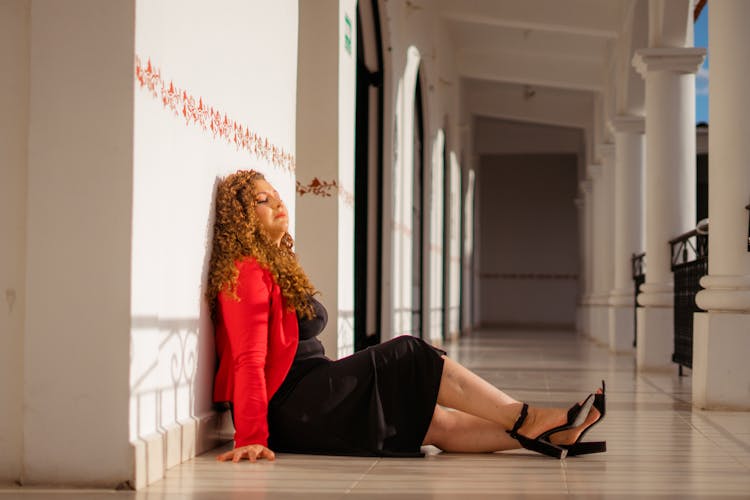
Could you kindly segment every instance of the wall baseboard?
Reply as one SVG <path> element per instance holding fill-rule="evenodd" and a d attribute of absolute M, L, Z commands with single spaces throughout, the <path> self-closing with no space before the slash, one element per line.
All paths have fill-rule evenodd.
<path fill-rule="evenodd" d="M 500 330 L 550 330 L 575 331 L 576 327 L 575 323 L 533 322 L 481 322 L 479 329 Z"/>
<path fill-rule="evenodd" d="M 214 411 L 210 411 L 190 419 L 177 422 L 156 433 L 144 437 L 132 442 L 134 453 L 134 478 L 130 484 L 123 485 L 122 489 L 140 489 L 163 478 L 167 470 L 221 445 L 232 439 L 232 426 L 229 412 L 218 413 Z"/>

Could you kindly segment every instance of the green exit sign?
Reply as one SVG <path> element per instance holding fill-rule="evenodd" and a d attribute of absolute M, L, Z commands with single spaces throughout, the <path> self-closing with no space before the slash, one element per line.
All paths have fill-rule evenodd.
<path fill-rule="evenodd" d="M 344 21 L 345 23 L 344 42 L 345 49 L 350 56 L 352 52 L 352 23 L 351 19 L 348 14 L 345 14 Z"/>

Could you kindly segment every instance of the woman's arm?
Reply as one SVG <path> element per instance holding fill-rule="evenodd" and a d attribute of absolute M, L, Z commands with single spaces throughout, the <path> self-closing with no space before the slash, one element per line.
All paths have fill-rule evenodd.
<path fill-rule="evenodd" d="M 270 298 L 271 283 L 268 276 L 254 260 L 237 262 L 239 273 L 237 287 L 238 300 L 223 292 L 219 296 L 218 302 L 225 325 L 234 368 L 234 391 L 233 395 L 235 431 L 235 448 L 250 445 L 268 446 L 268 426 L 267 422 L 268 400 L 264 368 L 266 360 L 269 326 Z"/>

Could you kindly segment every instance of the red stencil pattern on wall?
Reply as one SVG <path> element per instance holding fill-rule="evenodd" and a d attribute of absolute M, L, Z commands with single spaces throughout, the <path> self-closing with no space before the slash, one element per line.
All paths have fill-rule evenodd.
<path fill-rule="evenodd" d="M 188 124 L 193 124 L 204 130 L 212 133 L 214 139 L 218 138 L 236 147 L 247 152 L 258 159 L 266 161 L 277 167 L 290 172 L 295 171 L 295 157 L 276 145 L 271 144 L 268 138 L 263 137 L 254 132 L 247 126 L 232 119 L 225 113 L 208 105 L 201 97 L 196 97 L 190 94 L 184 89 L 178 87 L 171 81 L 167 84 L 162 78 L 160 69 L 153 66 L 149 58 L 145 67 L 141 64 L 141 59 L 136 55 L 135 60 L 135 77 L 140 87 L 147 89 L 154 98 L 160 99 L 164 107 L 169 109 L 178 116 L 182 116 Z"/>
<path fill-rule="evenodd" d="M 299 196 L 303 196 L 306 194 L 310 194 L 322 197 L 330 197 L 337 193 L 341 197 L 347 206 L 353 207 L 354 202 L 354 198 L 353 194 L 340 187 L 336 180 L 327 181 L 319 179 L 315 176 L 310 183 L 304 186 L 298 179 L 296 183 L 296 191 Z"/>

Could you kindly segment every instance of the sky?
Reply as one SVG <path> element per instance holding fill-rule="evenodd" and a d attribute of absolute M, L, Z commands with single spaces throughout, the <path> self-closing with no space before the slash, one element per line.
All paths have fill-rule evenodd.
<path fill-rule="evenodd" d="M 709 75 L 708 71 L 709 65 L 709 58 L 707 56 L 702 66 L 699 70 L 696 76 L 696 123 L 703 122 L 708 123 L 708 93 Z M 694 46 L 708 48 L 708 17 L 709 3 L 707 2 L 694 26 Z"/>

